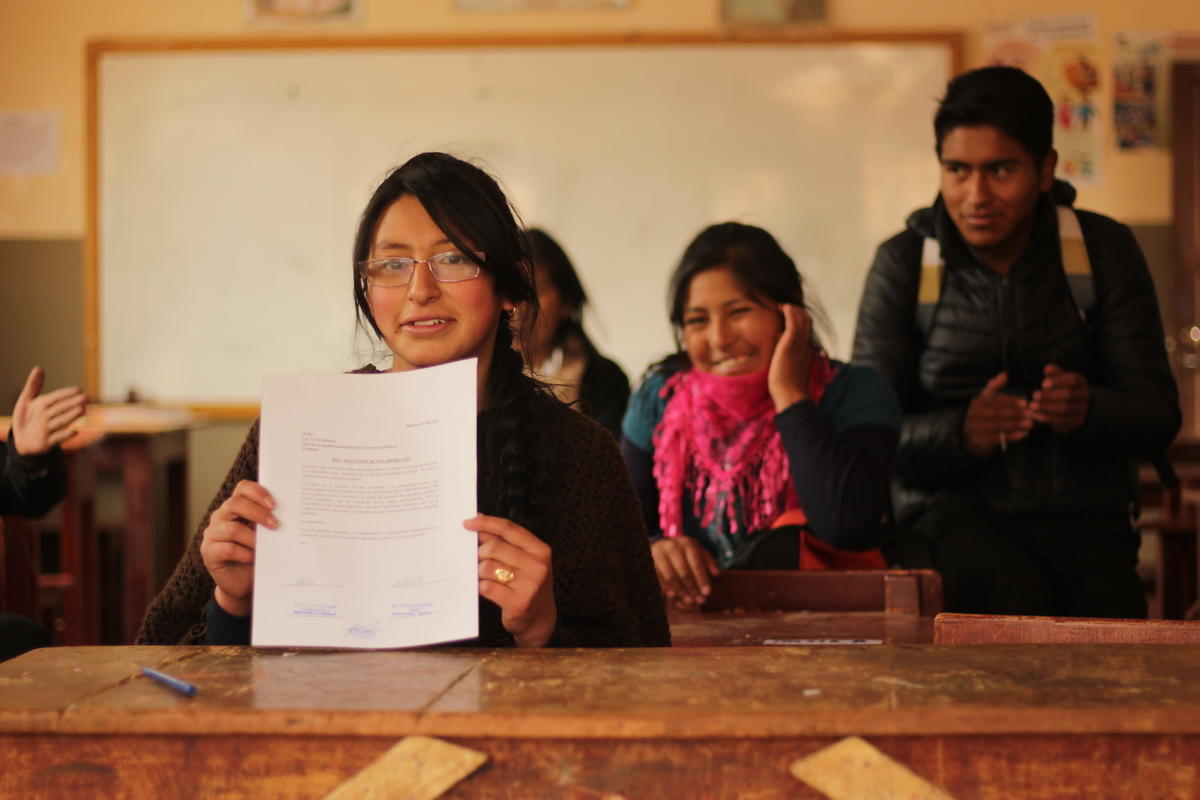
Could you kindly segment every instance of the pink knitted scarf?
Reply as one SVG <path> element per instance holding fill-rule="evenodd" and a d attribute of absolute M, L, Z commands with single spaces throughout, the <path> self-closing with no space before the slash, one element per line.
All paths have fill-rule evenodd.
<path fill-rule="evenodd" d="M 768 390 L 767 370 L 747 375 L 721 376 L 689 368 L 670 377 L 661 392 L 670 398 L 654 435 L 654 475 L 659 491 L 660 530 L 668 537 L 682 536 L 683 502 L 690 496 L 694 516 L 705 528 L 712 524 L 721 502 L 732 535 L 768 528 L 782 512 L 799 507 L 781 438 L 774 425 L 775 410 Z M 813 347 L 808 384 L 808 397 L 817 404 L 836 370 L 823 352 Z"/>

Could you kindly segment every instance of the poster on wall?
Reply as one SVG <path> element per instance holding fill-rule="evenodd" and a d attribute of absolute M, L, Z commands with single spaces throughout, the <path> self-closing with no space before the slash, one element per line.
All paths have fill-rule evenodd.
<path fill-rule="evenodd" d="M 987 64 L 1016 66 L 1036 77 L 1045 87 L 1055 106 L 1054 141 L 1059 155 L 1057 175 L 1075 184 L 1092 184 L 1099 181 L 1102 119 L 1099 100 L 1101 84 L 1098 50 L 1098 24 L 1094 14 L 1067 14 L 1034 17 L 1016 21 L 991 23 L 985 27 L 983 45 Z"/>
<path fill-rule="evenodd" d="M 362 0 L 244 0 L 244 11 L 246 19 L 249 23 L 260 25 L 282 24 L 358 22 L 362 17 Z"/>
<path fill-rule="evenodd" d="M 722 14 L 724 21 L 729 23 L 776 24 L 824 22 L 826 18 L 826 0 L 724 0 L 722 7 Z"/>
<path fill-rule="evenodd" d="M 0 176 L 50 175 L 59 171 L 60 167 L 62 116 L 58 110 L 0 110 Z"/>
<path fill-rule="evenodd" d="M 1114 90 L 1113 120 L 1116 145 L 1123 150 L 1169 147 L 1169 109 L 1171 64 L 1175 61 L 1200 59 L 1200 34 L 1131 32 L 1120 32 L 1115 35 L 1113 72 Z"/>
<path fill-rule="evenodd" d="M 632 0 L 456 0 L 455 7 L 457 11 L 539 11 L 569 9 L 625 9 L 630 7 Z"/>

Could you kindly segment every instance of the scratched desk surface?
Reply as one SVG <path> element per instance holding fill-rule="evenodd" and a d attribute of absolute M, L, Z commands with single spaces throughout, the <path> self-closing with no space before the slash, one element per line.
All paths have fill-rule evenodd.
<path fill-rule="evenodd" d="M 771 736 L 804 734 L 940 732 L 1200 730 L 1200 646 L 1021 645 L 936 647 L 881 646 L 532 651 L 435 650 L 380 652 L 295 652 L 235 648 L 93 647 L 44 649 L 0 665 L 0 732 L 206 732 L 218 727 L 225 732 L 294 732 L 463 735 L 493 722 L 509 735 L 558 736 Z M 140 675 L 142 666 L 153 666 L 198 686 L 194 699 L 178 694 Z"/>
<path fill-rule="evenodd" d="M 268 797 L 321 797 L 404 736 L 417 733 L 449 740 L 487 753 L 489 766 L 453 789 L 446 797 L 693 797 L 820 798 L 789 775 L 788 764 L 846 736 L 860 736 L 957 797 L 1200 797 L 1200 646 L 1016 645 L 970 646 L 882 645 L 537 651 L 430 650 L 362 653 L 257 651 L 246 648 L 59 648 L 40 650 L 0 665 L 0 750 L 8 763 L 0 773 L 0 797 Z M 153 666 L 198 686 L 191 699 L 141 676 L 142 666 Z"/>

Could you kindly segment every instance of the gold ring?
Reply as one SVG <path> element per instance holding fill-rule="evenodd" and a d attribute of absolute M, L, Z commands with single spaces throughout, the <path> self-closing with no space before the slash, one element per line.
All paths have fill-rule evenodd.
<path fill-rule="evenodd" d="M 495 580 L 504 585 L 510 584 L 515 578 L 515 572 L 511 569 L 504 567 L 496 567 L 493 573 Z"/>

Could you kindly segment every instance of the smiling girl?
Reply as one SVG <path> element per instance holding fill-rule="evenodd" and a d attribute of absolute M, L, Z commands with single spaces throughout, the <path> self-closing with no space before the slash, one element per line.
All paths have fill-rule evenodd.
<path fill-rule="evenodd" d="M 478 516 L 463 524 L 479 541 L 480 635 L 465 646 L 632 646 L 669 644 L 669 633 L 634 494 L 611 436 L 603 428 L 555 400 L 544 387 L 524 374 L 522 358 L 512 347 L 512 309 L 519 303 L 536 315 L 537 300 L 520 229 L 498 184 L 479 168 L 443 153 L 426 153 L 413 158 L 384 179 L 364 210 L 354 245 L 353 294 L 361 327 L 385 343 L 392 354 L 391 371 L 417 369 L 472 357 L 478 359 Z M 256 422 L 176 572 L 149 609 L 137 641 L 144 643 L 248 644 L 256 526 L 277 527 L 272 496 L 257 480 L 258 426 Z M 357 371 L 378 372 L 372 365 Z"/>
<path fill-rule="evenodd" d="M 623 424 L 622 447 L 651 533 L 654 564 L 665 594 L 681 606 L 702 603 L 718 571 L 735 567 L 884 568 L 877 548 L 888 517 L 889 479 L 900 426 L 900 410 L 888 385 L 874 370 L 833 361 L 819 348 L 796 266 L 770 234 L 759 228 L 732 222 L 708 227 L 689 245 L 670 282 L 670 315 L 680 350 L 652 368 L 631 402 Z M 781 524 L 800 528 L 771 536 L 765 531 Z"/>

